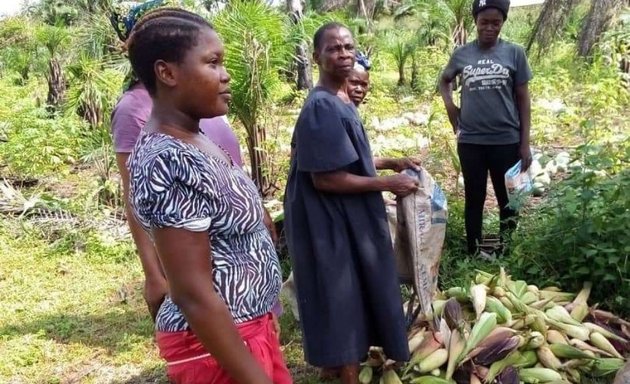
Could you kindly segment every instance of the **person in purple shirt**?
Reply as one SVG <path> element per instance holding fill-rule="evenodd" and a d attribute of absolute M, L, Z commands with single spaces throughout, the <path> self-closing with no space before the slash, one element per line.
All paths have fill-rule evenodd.
<path fill-rule="evenodd" d="M 152 100 L 147 90 L 132 74 L 129 81 L 129 86 L 119 99 L 112 113 L 111 120 L 111 131 L 117 164 L 123 185 L 123 190 L 126 208 L 126 216 L 133 239 L 136 246 L 145 276 L 143 295 L 152 319 L 155 320 L 156 314 L 168 291 L 168 285 L 153 244 L 147 232 L 140 226 L 131 210 L 129 202 L 129 172 L 127 166 L 127 161 L 152 111 Z M 215 143 L 227 152 L 235 164 L 243 167 L 243 161 L 237 137 L 231 128 L 225 115 L 209 119 L 201 119 L 200 124 L 201 131 Z M 127 38 L 136 21 L 140 19 L 145 12 L 152 10 L 151 3 L 159 6 L 160 2 L 151 2 L 131 9 L 128 15 L 122 18 L 116 14 L 112 15 L 111 22 L 123 43 Z M 271 234 L 272 238 L 276 243 L 277 237 L 274 224 L 267 210 L 265 209 L 265 223 Z M 274 324 L 279 335 L 279 324 L 277 318 L 282 311 L 279 300 L 274 309 Z"/>

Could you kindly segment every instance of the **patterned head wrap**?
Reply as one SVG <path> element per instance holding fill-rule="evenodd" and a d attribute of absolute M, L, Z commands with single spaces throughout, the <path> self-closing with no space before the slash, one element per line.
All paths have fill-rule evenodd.
<path fill-rule="evenodd" d="M 142 3 L 134 2 L 128 2 L 122 3 L 118 10 L 114 10 L 110 16 L 110 21 L 119 38 L 122 42 L 126 42 L 133 28 L 139 19 L 141 19 L 144 14 L 164 4 L 164 0 L 150 0 Z M 127 10 L 125 15 L 125 9 Z"/>
<path fill-rule="evenodd" d="M 369 59 L 365 54 L 361 52 L 357 52 L 355 58 L 355 69 L 360 70 L 367 71 L 371 68 L 371 64 Z"/>

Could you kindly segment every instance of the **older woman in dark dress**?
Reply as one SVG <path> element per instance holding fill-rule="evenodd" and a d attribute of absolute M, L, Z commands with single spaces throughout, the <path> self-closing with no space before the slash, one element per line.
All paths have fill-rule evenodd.
<path fill-rule="evenodd" d="M 381 191 L 390 191 L 402 197 L 417 190 L 417 181 L 405 175 L 377 176 L 376 169 L 392 169 L 398 171 L 416 165 L 408 159 L 373 159 L 366 134 L 355 107 L 347 93 L 346 80 L 353 69 L 355 52 L 353 38 L 348 28 L 332 22 L 320 28 L 314 36 L 314 58 L 320 68 L 319 84 L 312 90 L 304 104 L 296 125 L 292 142 L 293 151 L 285 198 L 285 222 L 289 251 L 292 259 L 301 324 L 304 334 L 305 357 L 310 364 L 339 371 L 343 384 L 357 384 L 359 362 L 365 358 L 370 346 L 382 346 L 386 355 L 395 361 L 406 361 L 409 357 L 401 296 Z"/>

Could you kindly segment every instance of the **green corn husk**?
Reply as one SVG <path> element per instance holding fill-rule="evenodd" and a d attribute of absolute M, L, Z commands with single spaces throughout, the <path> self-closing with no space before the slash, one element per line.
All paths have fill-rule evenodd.
<path fill-rule="evenodd" d="M 521 351 L 516 350 L 503 359 L 495 362 L 491 365 L 486 376 L 485 381 L 487 383 L 492 383 L 497 376 L 505 369 L 509 366 L 513 366 L 516 368 L 530 367 L 536 364 L 538 360 L 535 352 L 531 351 L 519 352 Z"/>
<path fill-rule="evenodd" d="M 390 370 L 385 370 L 382 377 L 382 380 L 384 384 L 403 384 L 398 375 L 394 370 L 388 369 Z"/>
<path fill-rule="evenodd" d="M 559 373 L 552 369 L 546 368 L 524 368 L 519 371 L 519 377 L 523 382 L 528 383 L 545 383 L 551 381 L 558 380 L 562 380 L 562 377 Z"/>
<path fill-rule="evenodd" d="M 540 347 L 544 344 L 545 340 L 545 337 L 540 332 L 534 331 L 530 333 L 529 339 L 525 347 L 527 349 L 536 349 Z"/>
<path fill-rule="evenodd" d="M 527 291 L 527 284 L 526 282 L 522 280 L 514 281 L 514 285 L 510 288 L 511 287 L 508 287 L 511 292 L 518 298 L 520 299 Z"/>
<path fill-rule="evenodd" d="M 526 314 L 530 312 L 532 310 L 526 305 L 517 297 L 511 292 L 507 292 L 506 296 L 513 306 L 515 311 L 518 313 Z"/>
<path fill-rule="evenodd" d="M 445 377 L 447 379 L 451 379 L 456 368 L 460 361 L 461 353 L 465 346 L 465 341 L 460 333 L 459 329 L 454 329 L 451 334 L 450 342 L 449 347 L 449 353 L 446 372 Z"/>
<path fill-rule="evenodd" d="M 486 337 L 489 335 L 492 330 L 496 327 L 497 323 L 496 319 L 497 315 L 494 313 L 483 312 L 478 321 L 474 325 L 466 342 L 464 350 L 462 352 L 462 356 L 465 356 L 474 348 Z"/>
<path fill-rule="evenodd" d="M 524 304 L 528 305 L 533 303 L 539 301 L 539 296 L 534 293 L 530 291 L 526 291 L 520 299 Z"/>
<path fill-rule="evenodd" d="M 507 324 L 511 323 L 512 319 L 512 313 L 502 304 L 500 300 L 492 296 L 488 296 L 486 299 L 486 305 L 485 310 L 489 312 L 497 313 L 497 323 L 502 324 Z"/>
<path fill-rule="evenodd" d="M 554 355 L 559 358 L 568 359 L 590 359 L 593 357 L 581 350 L 572 346 L 565 344 L 552 344 L 548 347 Z"/>
<path fill-rule="evenodd" d="M 570 302 L 574 299 L 576 295 L 574 293 L 564 292 L 549 291 L 544 289 L 540 291 L 540 299 L 550 299 L 557 303 Z"/>
<path fill-rule="evenodd" d="M 435 369 L 438 368 L 447 363 L 448 359 L 448 350 L 444 348 L 440 348 L 435 351 L 424 359 L 418 363 L 414 369 L 420 373 L 426 373 L 430 372 Z"/>
<path fill-rule="evenodd" d="M 447 289 L 445 293 L 448 298 L 453 298 L 457 299 L 457 301 L 461 302 L 465 302 L 469 301 L 469 299 L 468 294 L 464 288 L 460 287 L 452 287 L 448 289 Z"/>
<path fill-rule="evenodd" d="M 572 318 L 569 312 L 563 307 L 557 305 L 545 311 L 545 314 L 548 318 L 568 324 L 579 326 L 582 324 Z"/>
<path fill-rule="evenodd" d="M 546 337 L 548 327 L 547 326 L 543 317 L 535 315 L 530 315 L 532 316 L 534 320 L 533 321 L 530 325 L 530 329 L 531 329 L 540 333 L 544 336 Z"/>
<path fill-rule="evenodd" d="M 373 368 L 369 366 L 364 366 L 361 370 L 359 374 L 359 382 L 362 384 L 369 384 L 372 382 L 373 374 Z"/>
<path fill-rule="evenodd" d="M 447 300 L 434 300 L 431 306 L 433 310 L 433 316 L 442 316 L 444 308 L 446 304 Z"/>
<path fill-rule="evenodd" d="M 616 372 L 623 367 L 624 363 L 624 359 L 614 358 L 600 358 L 602 359 L 597 359 L 591 368 L 590 372 L 593 376 L 597 377 L 601 377 L 610 375 Z"/>
<path fill-rule="evenodd" d="M 422 376 L 415 378 L 410 381 L 410 383 L 415 384 L 455 384 L 455 382 L 454 381 L 430 375 L 426 375 L 428 376 Z"/>

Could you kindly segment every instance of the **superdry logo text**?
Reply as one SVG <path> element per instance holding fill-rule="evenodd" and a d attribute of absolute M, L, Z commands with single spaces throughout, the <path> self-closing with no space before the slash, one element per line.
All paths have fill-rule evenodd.
<path fill-rule="evenodd" d="M 487 66 L 477 66 L 469 65 L 463 68 L 462 75 L 465 86 L 469 88 L 470 91 L 476 91 L 500 88 L 507 85 L 507 82 L 510 77 L 510 71 L 502 65 L 497 63 L 494 63 Z M 489 64 L 490 60 L 484 60 L 485 64 Z"/>

